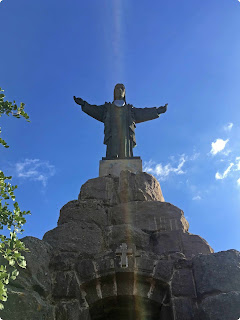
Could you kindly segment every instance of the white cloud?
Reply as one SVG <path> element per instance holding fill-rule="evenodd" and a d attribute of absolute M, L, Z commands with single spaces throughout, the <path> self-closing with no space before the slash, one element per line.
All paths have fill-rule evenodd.
<path fill-rule="evenodd" d="M 183 166 L 186 161 L 187 157 L 184 154 L 180 156 L 180 157 L 178 165 L 175 167 L 173 167 L 171 163 L 165 164 L 167 165 L 162 165 L 161 163 L 157 164 L 150 160 L 149 162 L 145 162 L 144 164 L 143 171 L 148 172 L 152 174 L 154 174 L 161 180 L 166 180 L 170 173 L 173 173 L 177 175 L 183 174 L 185 173 L 182 169 Z"/>
<path fill-rule="evenodd" d="M 228 149 L 222 152 L 222 154 L 226 156 L 227 156 L 233 151 L 230 149 Z"/>
<path fill-rule="evenodd" d="M 240 157 L 236 157 L 236 171 L 240 171 Z"/>
<path fill-rule="evenodd" d="M 192 161 L 196 160 L 198 157 L 199 159 L 200 153 L 195 152 L 192 156 L 187 159 Z"/>
<path fill-rule="evenodd" d="M 198 196 L 195 196 L 191 199 L 194 200 L 201 200 L 202 199 L 201 196 L 197 195 Z"/>
<path fill-rule="evenodd" d="M 212 148 L 210 152 L 211 152 L 212 155 L 215 155 L 219 152 L 223 150 L 224 150 L 225 147 L 229 140 L 230 139 L 225 140 L 221 139 L 216 139 L 216 141 L 211 143 Z"/>
<path fill-rule="evenodd" d="M 227 124 L 222 128 L 226 131 L 231 131 L 232 127 L 233 127 L 233 123 L 229 123 Z"/>
<path fill-rule="evenodd" d="M 230 163 L 230 164 L 227 169 L 222 173 L 224 174 L 220 174 L 218 171 L 215 176 L 215 177 L 217 180 L 221 180 L 226 178 L 228 175 L 231 169 L 234 165 L 234 163 Z"/>
<path fill-rule="evenodd" d="M 43 186 L 46 186 L 48 179 L 54 175 L 55 173 L 55 167 L 52 165 L 47 161 L 42 161 L 38 159 L 26 159 L 22 162 L 16 163 L 15 168 L 16 166 L 17 177 L 22 178 L 28 179 L 34 181 L 38 181 L 42 182 Z"/>
<path fill-rule="evenodd" d="M 229 174 L 231 170 L 232 172 L 231 176 L 235 178 L 236 178 L 236 173 L 233 172 L 240 171 L 240 158 L 239 156 L 235 158 L 235 162 L 230 163 L 230 164 L 225 171 L 221 175 L 218 171 L 215 176 L 215 177 L 217 180 L 221 180 L 226 178 Z M 240 178 L 238 178 L 237 181 L 238 186 L 240 186 Z"/>

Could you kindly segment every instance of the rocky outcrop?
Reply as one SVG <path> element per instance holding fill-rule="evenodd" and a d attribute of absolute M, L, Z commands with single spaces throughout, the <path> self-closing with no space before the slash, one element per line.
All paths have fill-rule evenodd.
<path fill-rule="evenodd" d="M 112 205 L 123 202 L 140 201 L 164 201 L 164 200 L 159 182 L 151 175 L 144 172 L 139 172 L 135 174 L 129 171 L 122 171 L 119 177 L 113 176 L 110 175 L 89 180 L 82 186 L 81 191 L 79 195 L 79 200 L 85 200 L 92 199 L 101 200 L 107 203 Z"/>
<path fill-rule="evenodd" d="M 220 252 L 207 256 L 203 255 L 195 257 L 193 260 L 193 269 L 195 278 L 196 286 L 197 293 L 200 298 L 204 299 L 205 296 L 208 295 L 220 293 L 227 293 L 233 291 L 240 291 L 240 252 L 233 250 L 226 251 Z M 232 274 L 229 278 L 229 271 Z"/>
<path fill-rule="evenodd" d="M 56 248 L 62 251 L 76 252 L 92 258 L 96 254 L 104 254 L 105 251 L 113 250 L 122 243 L 126 243 L 129 245 L 134 245 L 139 249 L 159 255 L 176 252 L 180 252 L 189 258 L 200 253 L 207 254 L 212 252 L 212 250 L 205 240 L 198 236 L 189 234 L 188 231 L 189 225 L 180 209 L 171 204 L 164 201 L 159 183 L 152 175 L 140 172 L 136 174 L 126 171 L 122 171 L 120 177 L 110 176 L 101 177 L 89 180 L 82 186 L 78 200 L 71 201 L 61 209 L 58 223 L 58 227 L 46 233 L 43 239 Z"/>
<path fill-rule="evenodd" d="M 10 287 L 10 296 L 3 319 L 46 320 L 77 320 L 129 319 L 143 318 L 147 320 L 214 320 L 225 319 L 237 320 L 240 315 L 239 294 L 240 296 L 239 252 L 232 250 L 214 254 L 212 249 L 204 239 L 188 232 L 189 225 L 180 209 L 169 203 L 165 202 L 158 181 L 151 175 L 140 172 L 136 174 L 123 170 L 118 178 L 110 175 L 89 180 L 82 186 L 78 200 L 70 201 L 61 209 L 57 227 L 45 234 L 42 241 L 34 238 L 25 238 L 27 246 L 32 248 L 31 253 L 27 254 L 28 267 L 26 271 L 22 272 L 17 282 Z M 7 307 L 11 305 L 17 310 L 16 303 L 21 304 L 25 310 L 25 317 L 23 309 L 14 313 Z M 22 296 L 26 297 L 26 302 L 22 301 Z M 218 303 L 221 307 L 217 308 Z"/>
<path fill-rule="evenodd" d="M 229 250 L 224 252 L 220 252 L 206 256 L 203 255 L 194 257 L 193 262 L 193 271 L 195 280 L 197 297 L 199 301 L 199 317 L 203 320 L 213 320 L 224 319 L 231 320 L 240 318 L 240 252 L 233 250 Z"/>
<path fill-rule="evenodd" d="M 218 294 L 218 295 L 209 296 L 204 299 L 200 305 L 198 313 L 198 318 L 201 320 L 234 320 L 234 319 L 238 320 L 240 317 L 240 293 L 239 288 L 237 292 L 232 291 L 232 292 Z"/>
<path fill-rule="evenodd" d="M 62 251 L 76 252 L 89 255 L 93 255 L 99 252 L 104 250 L 104 242 L 103 233 L 101 229 L 95 224 L 82 221 L 77 224 L 75 222 L 71 222 L 61 225 L 45 234 L 43 240 L 47 242 L 55 248 Z"/>
<path fill-rule="evenodd" d="M 27 269 L 18 268 L 20 273 L 16 280 L 10 282 L 8 289 L 8 299 L 3 310 L 0 311 L 0 317 L 4 320 L 24 320 L 37 319 L 54 320 L 54 307 L 51 302 L 51 291 L 52 283 L 49 265 L 52 252 L 52 248 L 48 243 L 33 237 L 26 237 L 22 239 L 29 251 L 24 254 L 27 261 Z"/>

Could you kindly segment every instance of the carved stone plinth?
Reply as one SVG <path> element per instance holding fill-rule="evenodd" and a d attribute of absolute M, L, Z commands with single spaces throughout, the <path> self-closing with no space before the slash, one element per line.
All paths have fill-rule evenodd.
<path fill-rule="evenodd" d="M 99 172 L 99 177 L 110 175 L 117 176 L 119 176 L 121 171 L 128 170 L 133 173 L 142 172 L 142 161 L 139 156 L 134 158 L 125 159 L 107 160 L 102 160 L 100 161 Z"/>

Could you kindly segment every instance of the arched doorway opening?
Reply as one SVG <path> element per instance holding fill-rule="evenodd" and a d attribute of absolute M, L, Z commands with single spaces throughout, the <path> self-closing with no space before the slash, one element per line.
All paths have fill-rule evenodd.
<path fill-rule="evenodd" d="M 173 320 L 172 310 L 170 306 L 164 305 L 146 298 L 138 296 L 128 295 L 124 295 L 120 296 L 110 297 L 103 299 L 99 300 L 92 305 L 89 310 L 91 320 Z"/>

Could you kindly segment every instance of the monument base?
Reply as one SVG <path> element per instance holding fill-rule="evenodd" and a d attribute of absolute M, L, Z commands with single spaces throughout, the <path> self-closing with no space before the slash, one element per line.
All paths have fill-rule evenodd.
<path fill-rule="evenodd" d="M 139 156 L 134 158 L 120 159 L 104 160 L 100 160 L 99 173 L 99 177 L 109 175 L 120 176 L 120 172 L 124 170 L 128 170 L 133 173 L 142 172 L 142 161 Z"/>

